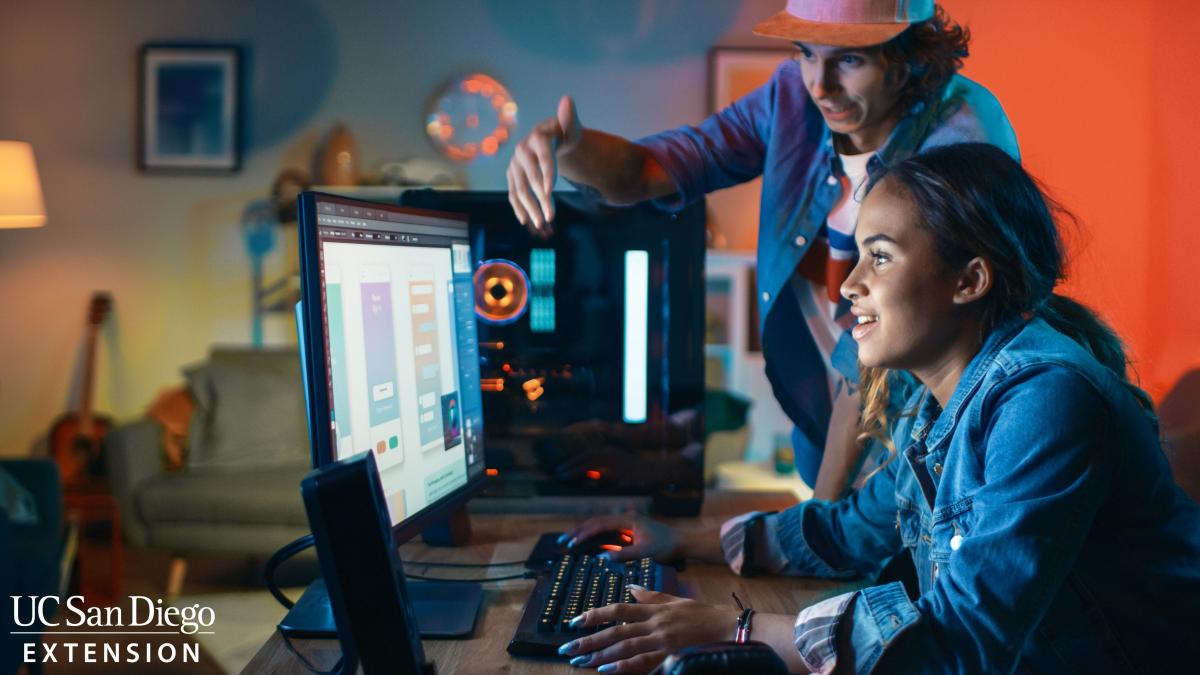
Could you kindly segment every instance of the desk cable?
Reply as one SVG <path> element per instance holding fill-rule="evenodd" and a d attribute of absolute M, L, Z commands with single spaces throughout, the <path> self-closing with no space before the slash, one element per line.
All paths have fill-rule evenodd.
<path fill-rule="evenodd" d="M 307 534 L 287 544 L 275 552 L 266 563 L 264 570 L 265 581 L 268 589 L 278 602 L 287 609 L 291 609 L 295 603 L 282 593 L 275 581 L 275 571 L 281 564 L 295 555 L 313 546 L 314 542 L 312 534 Z"/>
<path fill-rule="evenodd" d="M 522 573 L 495 577 L 471 578 L 455 578 L 431 577 L 406 573 L 404 575 L 406 579 L 435 582 L 481 583 L 496 582 L 517 579 L 533 579 L 538 576 L 538 572 L 531 570 Z"/>
<path fill-rule="evenodd" d="M 404 564 L 410 566 L 416 566 L 458 568 L 480 568 L 513 566 L 526 564 L 527 560 L 519 560 L 515 561 L 486 563 L 463 563 L 441 562 L 411 561 L 405 561 Z"/>
<path fill-rule="evenodd" d="M 314 542 L 311 534 L 307 534 L 287 544 L 274 553 L 265 565 L 264 574 L 268 589 L 278 602 L 287 609 L 291 609 L 295 603 L 280 590 L 275 580 L 275 573 L 278 567 L 295 555 L 313 546 Z M 510 575 L 469 579 L 457 578 L 440 578 L 405 573 L 406 578 L 424 581 L 466 582 L 478 582 L 483 583 L 537 577 L 536 571 L 527 571 L 523 573 Z M 464 563 L 413 561 L 406 564 L 411 566 L 454 568 L 477 568 L 506 567 L 525 564 L 525 560 L 485 563 Z"/>

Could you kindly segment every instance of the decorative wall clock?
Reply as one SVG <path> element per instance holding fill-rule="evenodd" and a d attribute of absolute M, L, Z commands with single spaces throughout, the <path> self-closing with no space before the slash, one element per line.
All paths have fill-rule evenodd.
<path fill-rule="evenodd" d="M 455 79 L 434 98 L 426 118 L 426 132 L 435 146 L 446 156 L 459 162 L 469 162 L 481 156 L 493 156 L 509 138 L 516 121 L 517 106 L 504 86 L 491 77 L 480 73 L 473 73 Z"/>

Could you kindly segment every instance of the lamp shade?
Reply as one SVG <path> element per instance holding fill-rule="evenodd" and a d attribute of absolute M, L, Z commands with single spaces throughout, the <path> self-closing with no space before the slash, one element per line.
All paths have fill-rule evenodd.
<path fill-rule="evenodd" d="M 0 228 L 26 228 L 39 227 L 45 224 L 46 218 L 44 203 L 32 148 L 30 144 L 16 141 L 0 141 Z"/>

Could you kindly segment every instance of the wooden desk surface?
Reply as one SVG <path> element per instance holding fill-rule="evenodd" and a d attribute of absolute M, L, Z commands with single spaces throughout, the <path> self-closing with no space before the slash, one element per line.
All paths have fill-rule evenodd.
<path fill-rule="evenodd" d="M 473 639 L 463 640 L 425 640 L 426 657 L 434 661 L 440 674 L 461 673 L 579 673 L 564 662 L 510 657 L 505 649 L 516 628 L 534 581 L 523 579 L 485 584 L 484 602 Z M 583 519 L 574 516 L 513 514 L 496 515 L 473 514 L 470 545 L 454 548 L 433 548 L 411 541 L 400 548 L 407 571 L 432 576 L 474 576 L 475 570 L 420 568 L 417 561 L 462 562 L 500 562 L 524 559 L 542 532 L 562 530 Z M 683 595 L 711 604 L 732 603 L 729 592 L 733 591 L 760 611 L 772 613 L 794 613 L 816 601 L 845 591 L 845 583 L 799 578 L 764 577 L 747 579 L 737 577 L 724 566 L 689 562 L 679 578 Z M 754 510 L 778 510 L 796 502 L 793 495 L 782 493 L 736 493 L 709 491 L 700 519 L 679 519 L 679 524 L 719 523 L 729 516 Z M 242 672 L 257 674 L 309 673 L 308 669 L 287 646 L 277 630 Z M 292 640 L 292 647 L 319 670 L 331 670 L 341 655 L 337 640 Z M 480 576 L 510 574 L 510 567 L 479 570 Z"/>

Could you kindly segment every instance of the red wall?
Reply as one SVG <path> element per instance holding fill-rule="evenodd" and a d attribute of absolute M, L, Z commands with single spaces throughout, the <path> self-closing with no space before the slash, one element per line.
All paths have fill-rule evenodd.
<path fill-rule="evenodd" d="M 973 30 L 972 53 L 962 72 L 995 92 L 1016 128 L 1026 168 L 1045 183 L 1052 193 L 1080 218 L 1081 227 L 1067 234 L 1073 259 L 1066 291 L 1097 309 L 1129 343 L 1141 381 L 1158 399 L 1186 369 L 1200 366 L 1200 257 L 1200 180 L 1200 90 L 1196 87 L 1200 70 L 1200 4 L 1183 0 L 1136 2 L 1109 0 L 1042 0 L 1034 2 L 999 2 L 995 0 L 944 0 L 947 13 Z"/>

